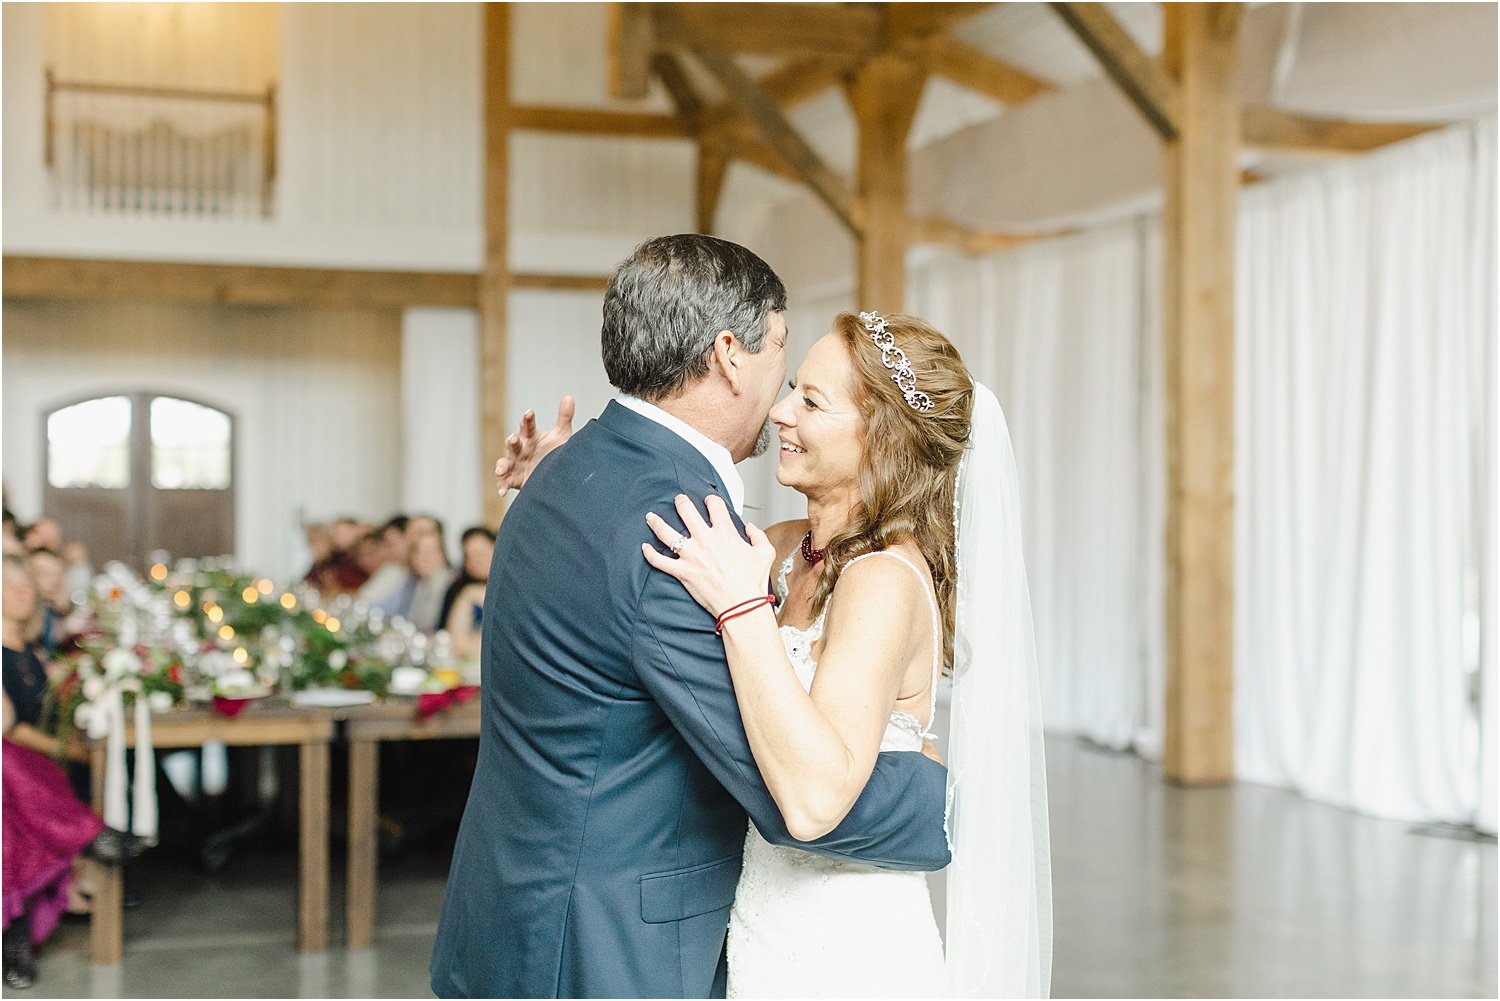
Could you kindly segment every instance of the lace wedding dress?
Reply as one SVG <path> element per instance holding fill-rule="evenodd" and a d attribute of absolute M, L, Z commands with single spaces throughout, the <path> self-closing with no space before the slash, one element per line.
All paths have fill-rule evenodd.
<path fill-rule="evenodd" d="M 774 846 L 763 839 L 752 823 L 747 836 L 743 868 L 730 917 L 728 936 L 728 997 L 933 997 L 947 994 L 943 944 L 936 925 L 924 873 L 887 870 L 832 860 L 793 848 Z M 780 631 L 791 662 L 803 687 L 810 689 L 817 666 L 810 653 L 822 634 L 826 610 L 806 631 L 783 625 Z M 922 723 L 910 713 L 892 712 L 880 750 L 920 753 L 924 736 Z M 920 569 L 898 553 L 869 553 L 852 561 L 880 556 L 897 559 L 918 575 L 929 601 L 934 637 L 933 691 L 934 705 L 942 647 L 937 607 Z M 776 591 L 784 601 L 794 551 L 781 566 Z"/>

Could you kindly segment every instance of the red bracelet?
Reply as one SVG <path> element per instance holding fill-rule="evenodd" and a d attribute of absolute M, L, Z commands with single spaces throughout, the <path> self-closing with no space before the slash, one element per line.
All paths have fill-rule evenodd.
<path fill-rule="evenodd" d="M 774 605 L 777 599 L 775 595 L 765 594 L 738 604 L 723 612 L 716 620 L 716 634 L 722 635 L 722 629 L 726 623 L 732 619 L 752 612 L 763 606 Z"/>

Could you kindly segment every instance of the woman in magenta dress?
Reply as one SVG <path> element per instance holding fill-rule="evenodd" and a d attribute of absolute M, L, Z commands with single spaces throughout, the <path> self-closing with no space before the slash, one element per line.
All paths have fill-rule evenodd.
<path fill-rule="evenodd" d="M 23 562 L 14 556 L 4 557 L 3 598 L 3 725 L 3 811 L 0 815 L 0 864 L 3 868 L 4 981 L 12 990 L 30 987 L 35 981 L 34 947 L 51 934 L 66 908 L 74 860 L 83 853 L 106 863 L 118 863 L 141 853 L 147 845 L 143 840 L 108 827 L 72 794 L 66 773 L 53 757 L 60 750 L 58 740 L 41 729 L 41 717 L 47 680 L 44 666 L 30 638 L 37 610 L 36 590 Z"/>

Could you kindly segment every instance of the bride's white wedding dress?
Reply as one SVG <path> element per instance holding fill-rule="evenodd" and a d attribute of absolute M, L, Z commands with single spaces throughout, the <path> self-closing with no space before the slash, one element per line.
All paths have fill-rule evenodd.
<path fill-rule="evenodd" d="M 886 870 L 824 858 L 798 849 L 775 846 L 764 840 L 752 824 L 747 835 L 744 862 L 728 926 L 728 997 L 933 997 L 947 994 L 943 944 L 933 914 L 925 873 Z M 826 610 L 806 631 L 783 625 L 780 630 L 789 658 L 802 685 L 810 690 L 816 666 L 810 652 L 822 634 Z M 922 723 L 910 713 L 892 712 L 880 750 L 920 753 L 924 736 Z M 936 603 L 921 571 L 899 553 L 868 553 L 850 562 L 881 556 L 897 559 L 916 573 L 928 598 L 934 635 L 933 708 L 941 662 L 942 640 Z M 776 587 L 784 601 L 794 550 L 782 565 Z"/>

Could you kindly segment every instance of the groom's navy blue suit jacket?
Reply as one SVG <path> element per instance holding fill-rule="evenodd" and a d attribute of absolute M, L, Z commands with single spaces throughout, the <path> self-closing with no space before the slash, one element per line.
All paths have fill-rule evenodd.
<path fill-rule="evenodd" d="M 674 578 L 648 567 L 640 543 L 654 540 L 643 518 L 652 509 L 681 528 L 671 502 L 683 492 L 700 504 L 709 493 L 727 495 L 710 462 L 677 434 L 615 402 L 539 465 L 507 514 L 494 553 L 483 615 L 483 723 L 478 764 L 453 860 L 431 965 L 432 988 L 440 996 L 539 997 L 722 997 L 727 917 L 740 871 L 747 814 L 770 841 L 901 870 L 936 870 L 950 861 L 942 825 L 946 771 L 918 753 L 882 754 L 863 794 L 838 830 L 806 846 L 791 838 L 750 754 L 714 621 Z"/>

